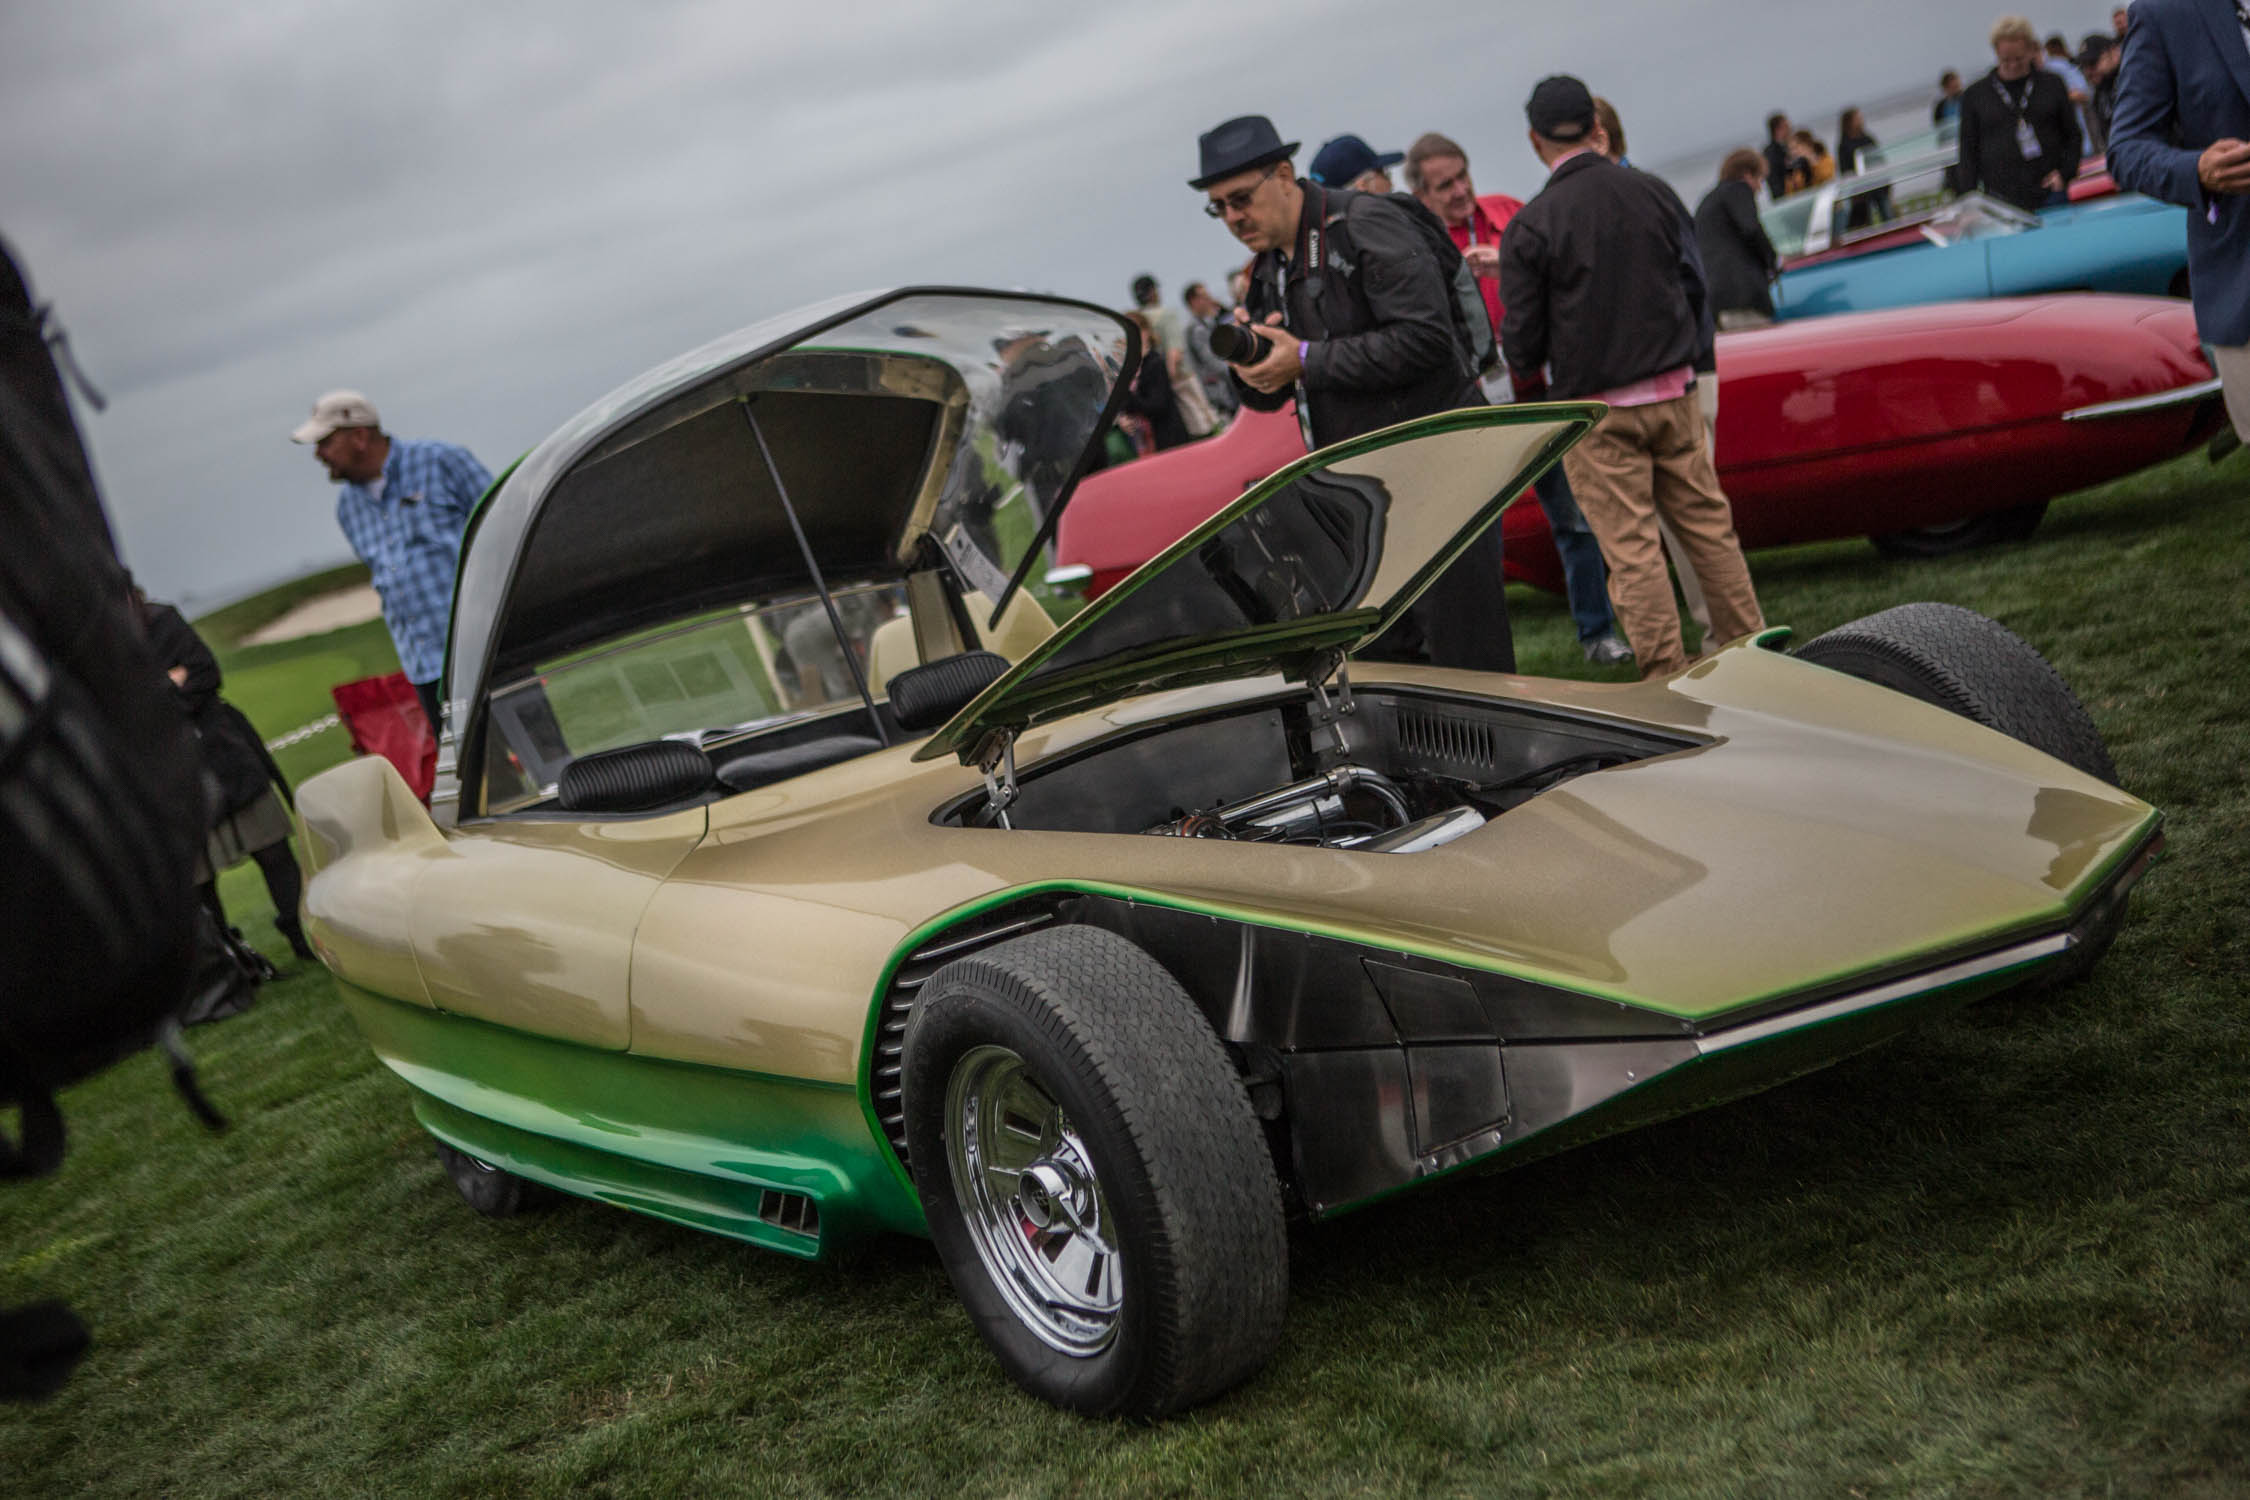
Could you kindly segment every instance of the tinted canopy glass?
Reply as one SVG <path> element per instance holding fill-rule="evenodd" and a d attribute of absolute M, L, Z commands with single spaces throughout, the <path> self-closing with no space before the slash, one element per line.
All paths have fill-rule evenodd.
<path fill-rule="evenodd" d="M 972 750 L 994 728 L 1015 728 L 1154 687 L 1279 670 L 1301 675 L 1326 651 L 1354 649 L 1385 629 L 1463 548 L 1473 543 L 1515 496 L 1599 418 L 1599 405 L 1557 405 L 1456 410 L 1327 449 L 1277 473 L 1087 608 L 965 710 L 922 754 Z"/>
<path fill-rule="evenodd" d="M 1112 314 L 1079 304 L 1001 294 L 918 292 L 902 294 L 782 343 L 698 366 L 693 356 L 675 363 L 676 378 L 635 404 L 612 397 L 600 407 L 614 417 L 543 481 L 533 455 L 522 482 L 545 489 L 520 509 L 520 542 L 492 657 L 495 686 L 545 658 L 659 623 L 808 588 L 812 580 L 775 482 L 786 488 L 821 572 L 834 584 L 898 577 L 926 532 L 938 539 L 970 586 L 995 596 L 1022 561 L 1100 429 L 1125 353 L 1125 326 Z M 493 575 L 472 554 L 513 540 L 481 525 L 463 571 L 464 588 Z"/>

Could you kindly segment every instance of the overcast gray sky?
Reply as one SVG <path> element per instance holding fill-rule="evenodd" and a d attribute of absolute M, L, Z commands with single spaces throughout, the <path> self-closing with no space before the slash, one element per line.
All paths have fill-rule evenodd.
<path fill-rule="evenodd" d="M 1306 150 L 1347 129 L 1391 150 L 1434 127 L 1468 146 L 1480 190 L 1531 194 L 1540 177 L 1523 139 L 1522 99 L 1543 74 L 1574 71 L 1620 106 L 1638 160 L 1757 139 L 1768 108 L 1788 108 L 1830 133 L 1835 105 L 1981 64 L 1990 13 L 1949 0 L 1899 0 L 1880 6 L 1749 0 L 1578 0 L 1547 6 L 1501 3 L 970 4 L 542 0 L 464 5 L 455 0 L 261 0 L 253 5 L 147 0 L 12 0 L 0 17 L 0 225 L 112 406 L 83 418 L 127 559 L 153 594 L 210 604 L 315 564 L 348 559 L 323 471 L 285 436 L 325 388 L 365 390 L 395 433 L 465 442 L 495 471 L 614 384 L 710 336 L 832 293 L 912 281 L 1024 286 L 1120 303 L 1133 273 L 1153 269 L 1168 295 L 1240 258 L 1188 189 L 1198 133 L 1234 113 L 1265 112 Z M 2035 22 L 2075 35 L 2106 23 L 2107 4 Z"/>

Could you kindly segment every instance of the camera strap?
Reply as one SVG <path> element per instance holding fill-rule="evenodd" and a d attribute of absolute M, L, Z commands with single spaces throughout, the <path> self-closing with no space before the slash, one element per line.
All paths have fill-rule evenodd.
<path fill-rule="evenodd" d="M 1309 225 L 1301 223 L 1296 245 L 1295 269 L 1297 279 L 1317 281 L 1325 271 L 1323 260 L 1327 199 L 1326 189 L 1307 182 L 1304 190 L 1314 201 Z M 1294 384 L 1294 401 L 1300 434 L 1308 452 L 1315 448 L 1308 397 L 1302 371 Z M 1289 269 L 1277 264 L 1276 285 L 1278 303 L 1286 326 L 1290 322 L 1291 312 L 1288 296 Z M 1307 343 L 1322 335 L 1325 328 L 1294 329 Z M 1308 320 L 1316 299 L 1307 295 Z"/>

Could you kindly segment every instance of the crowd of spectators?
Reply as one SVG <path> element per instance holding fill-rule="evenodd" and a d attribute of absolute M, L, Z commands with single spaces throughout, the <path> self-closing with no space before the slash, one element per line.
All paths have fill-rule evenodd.
<path fill-rule="evenodd" d="M 1699 583 L 1720 584 L 1721 635 L 1757 615 L 1715 476 L 1715 330 L 1754 327 L 1773 319 L 1772 283 L 1782 267 L 1759 216 L 1763 204 L 1884 164 L 1883 148 L 1857 105 L 1840 111 L 1831 142 L 1778 111 L 1767 118 L 1765 145 L 1731 150 L 1692 213 L 1656 179 L 1632 170 L 1618 111 L 1590 93 L 1588 129 L 1577 129 L 1577 81 L 1552 79 L 1574 116 L 1545 136 L 1533 118 L 1534 148 L 1554 174 L 1534 204 L 1581 198 L 1644 228 L 1639 241 L 1606 224 L 1608 255 L 1651 259 L 1631 275 L 1599 262 L 1575 268 L 1611 292 L 1566 316 L 1559 346 L 1509 312 L 1511 284 L 1538 304 L 1539 232 L 1521 200 L 1475 193 L 1467 150 L 1446 134 L 1426 132 L 1406 151 L 1379 152 L 1353 133 L 1330 137 L 1298 178 L 1293 153 L 1262 116 L 1231 121 L 1203 139 L 1207 210 L 1257 254 L 1229 274 L 1224 301 L 1198 281 L 1185 287 L 1179 312 L 1162 306 L 1153 276 L 1137 278 L 1132 294 L 1147 348 L 1111 451 L 1115 459 L 1174 446 L 1219 430 L 1244 406 L 1272 411 L 1294 400 L 1310 446 L 1416 409 L 1514 398 L 1518 392 L 1600 395 L 1621 411 L 1652 403 L 1609 439 L 1619 471 L 1660 449 L 1681 463 L 1669 495 L 1625 497 L 1603 472 L 1594 441 L 1540 487 L 1588 657 L 1603 662 L 1637 656 L 1644 671 L 1668 670 L 1683 659 L 1675 629 L 1660 619 L 1671 596 L 1656 543 L 1662 536 L 1692 612 L 1712 631 Z M 2104 150 L 2116 115 L 2128 10 L 2075 46 L 2012 15 L 1992 27 L 1993 67 L 1970 82 L 1948 68 L 1929 112 L 1941 140 L 1959 146 L 1947 185 L 2035 209 L 2063 202 L 2083 156 Z M 1434 356 L 1375 369 L 1362 356 L 1433 341 L 1437 313 L 1358 306 L 1363 325 L 1331 339 L 1293 338 L 1258 347 L 1258 357 L 1234 366 L 1213 349 L 1213 331 L 1226 321 L 1299 330 L 1311 310 L 1296 299 L 1292 253 L 1320 255 L 1316 212 L 1336 237 L 1372 235 L 1407 255 L 1413 214 L 1425 215 L 1449 235 L 1499 349 L 1486 344 L 1481 378 L 1463 383 Z M 1686 349 L 1672 314 L 1651 309 L 1634 330 L 1613 289 L 1645 282 L 1669 242 L 1690 266 L 1680 300 L 1701 332 Z M 1583 352 L 1608 342 L 1631 353 L 1593 361 L 1599 375 L 1562 377 L 1557 348 Z M 1887 189 L 1851 198 L 1847 228 L 1894 217 Z M 1578 182 L 1584 166 L 1560 167 L 1590 155 L 1631 175 Z M 1701 472 L 1682 459 L 1688 426 L 1700 427 Z M 1402 212 L 1346 216 L 1359 198 L 1399 205 Z M 1674 209 L 1663 227 L 1645 216 L 1652 195 Z M 1703 407 L 1700 425 L 1675 418 L 1673 400 Z M 1580 507 L 1589 485 L 1600 491 L 1600 506 Z"/>
<path fill-rule="evenodd" d="M 1979 188 L 2029 209 L 2045 206 L 2066 189 L 2080 156 L 2100 156 L 2106 148 L 2129 17 L 2126 6 L 2111 12 L 2110 29 L 2086 33 L 2075 47 L 2059 31 L 2042 38 L 2027 18 L 2004 17 L 1992 28 L 1995 68 L 1968 85 L 1952 67 L 1941 72 L 1928 117 L 1942 144 L 1960 143 L 1960 166 L 1951 186 L 1963 192 Z M 1764 184 L 1775 201 L 1884 163 L 1879 141 L 1868 132 L 1863 110 L 1848 106 L 1837 122 L 1834 154 L 1815 132 L 1795 127 L 1784 112 L 1768 116 Z M 1870 199 L 1853 203 L 1854 228 L 1889 217 L 1888 202 Z M 2017 132 L 2019 121 L 2030 129 L 2028 140 Z"/>
<path fill-rule="evenodd" d="M 1156 451 L 1194 438 L 1163 417 L 1167 395 L 1196 387 L 1222 423 L 1231 412 L 1293 410 L 1308 450 L 1448 407 L 1547 397 L 1600 399 L 1612 412 L 1577 454 L 1534 485 L 1562 560 L 1571 613 L 1586 657 L 1599 664 L 1637 662 L 1644 676 L 1673 670 L 1689 659 L 1664 557 L 1668 543 L 1707 648 L 1754 628 L 1761 617 L 1713 460 L 1713 310 L 1690 211 L 1662 181 L 1631 168 L 1619 111 L 1573 78 L 1546 80 L 1526 108 L 1535 155 L 1551 169 L 1547 187 L 1529 201 L 1476 191 L 1468 149 L 1450 135 L 1427 131 L 1403 151 L 1378 151 L 1356 134 L 1330 137 L 1298 175 L 1296 151 L 1262 115 L 1227 121 L 1199 142 L 1206 208 L 1253 257 L 1228 275 L 1231 308 L 1191 282 L 1176 333 L 1147 314 L 1152 277 L 1134 282 L 1137 323 L 1148 343 L 1122 421 L 1122 453 Z M 1399 628 L 1368 652 L 1455 666 L 1513 669 L 1497 529 L 1459 556 Z M 1757 265 L 1744 279 L 1762 289 L 1768 268 Z M 1215 352 L 1214 330 L 1236 324 Z"/>

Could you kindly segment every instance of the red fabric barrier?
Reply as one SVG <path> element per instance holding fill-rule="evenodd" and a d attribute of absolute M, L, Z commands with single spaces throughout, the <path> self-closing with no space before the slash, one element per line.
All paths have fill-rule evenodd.
<path fill-rule="evenodd" d="M 355 753 L 378 754 L 390 760 L 417 798 L 427 803 L 434 781 L 437 748 L 434 735 L 411 683 L 402 671 L 387 675 L 334 685 L 331 691 L 341 723 L 347 728 Z"/>

